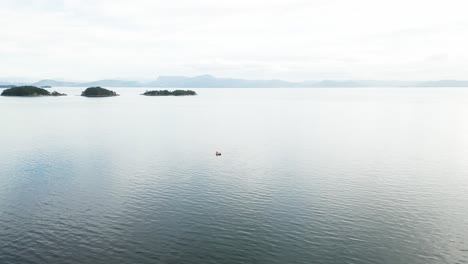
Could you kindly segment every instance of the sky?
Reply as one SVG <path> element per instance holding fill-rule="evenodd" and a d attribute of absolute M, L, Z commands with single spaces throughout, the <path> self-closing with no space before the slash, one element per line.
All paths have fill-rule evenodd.
<path fill-rule="evenodd" d="M 188 76 L 211 74 L 220 77 L 230 77 L 250 79 L 281 79 L 293 81 L 334 79 L 339 80 L 355 79 L 368 80 L 428 80 L 451 79 L 468 80 L 468 2 L 464 0 L 238 0 L 37 0 L 0 0 L 0 79 L 20 79 L 27 80 L 49 79 L 71 80 L 126 79 L 150 80 L 162 75 L 183 75 Z"/>

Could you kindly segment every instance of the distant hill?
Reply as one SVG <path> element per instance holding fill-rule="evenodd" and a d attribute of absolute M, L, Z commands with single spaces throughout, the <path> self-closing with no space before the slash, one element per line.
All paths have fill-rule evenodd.
<path fill-rule="evenodd" d="M 197 88 L 257 88 L 263 88 L 288 87 L 292 87 L 297 85 L 296 83 L 288 82 L 280 80 L 247 80 L 243 79 L 223 78 L 217 78 L 213 76 L 209 75 L 202 75 L 194 77 L 174 76 L 161 76 L 156 80 L 152 82 L 148 83 L 148 86 L 155 87 L 174 87 Z"/>
<path fill-rule="evenodd" d="M 468 81 L 452 80 L 428 81 L 386 81 L 364 80 L 332 80 L 292 82 L 275 79 L 269 80 L 253 80 L 230 78 L 218 78 L 211 75 L 201 75 L 196 77 L 176 76 L 159 76 L 156 80 L 152 81 L 116 80 L 116 79 L 87 82 L 78 82 L 60 81 L 47 79 L 30 84 L 35 86 L 68 87 L 91 87 L 95 86 L 110 87 L 147 87 L 170 88 L 279 88 L 283 87 L 288 88 L 341 87 L 468 87 Z M 24 85 L 24 83 L 0 83 L 6 85 Z"/>
<path fill-rule="evenodd" d="M 15 85 L 5 84 L 0 84 L 0 88 L 10 88 L 15 87 Z"/>
<path fill-rule="evenodd" d="M 58 86 L 69 87 L 87 87 L 98 86 L 119 87 L 136 87 L 141 86 L 141 83 L 134 81 L 111 80 L 101 80 L 89 82 L 69 82 L 65 81 L 47 80 L 41 80 L 41 81 L 33 83 L 33 85 L 38 86 L 49 86 L 54 87 Z"/>
<path fill-rule="evenodd" d="M 76 83 L 72 82 L 68 82 L 52 80 L 41 80 L 41 81 L 33 83 L 32 85 L 35 86 L 39 86 L 37 87 L 44 86 L 49 86 L 54 87 L 61 86 L 65 87 L 70 86 L 75 86 Z"/>
<path fill-rule="evenodd" d="M 427 87 L 468 87 L 468 81 L 449 80 L 441 80 L 439 81 L 426 82 L 422 82 L 421 81 L 420 86 Z"/>
<path fill-rule="evenodd" d="M 80 82 L 78 86 L 83 86 L 88 87 L 97 86 L 116 87 L 137 87 L 142 86 L 142 84 L 136 81 L 131 81 L 113 80 L 100 80 L 98 81 L 81 83 Z"/>

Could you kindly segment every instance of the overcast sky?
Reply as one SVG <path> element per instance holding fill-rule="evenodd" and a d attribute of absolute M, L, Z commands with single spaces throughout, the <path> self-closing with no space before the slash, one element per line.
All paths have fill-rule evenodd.
<path fill-rule="evenodd" d="M 468 1 L 464 0 L 231 0 L 37 0 L 0 0 L 0 78 L 11 78 L 89 80 L 109 78 L 132 79 L 154 79 L 160 75 L 186 75 L 211 74 L 221 77 L 235 77 L 253 79 L 317 80 L 329 79 L 425 80 L 448 79 L 468 79 Z"/>

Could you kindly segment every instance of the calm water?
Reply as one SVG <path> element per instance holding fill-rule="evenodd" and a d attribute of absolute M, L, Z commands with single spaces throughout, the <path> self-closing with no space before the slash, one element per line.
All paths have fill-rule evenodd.
<path fill-rule="evenodd" d="M 137 95 L 146 89 L 114 89 L 123 96 L 112 98 L 84 98 L 79 96 L 81 88 L 57 88 L 70 96 L 59 98 L 0 98 L 0 263 L 282 263 L 422 263 L 468 263 L 468 89 L 418 89 L 406 88 L 384 89 L 199 89 L 197 97 L 146 97 Z M 215 150 L 223 152 L 223 157 L 214 157 Z"/>

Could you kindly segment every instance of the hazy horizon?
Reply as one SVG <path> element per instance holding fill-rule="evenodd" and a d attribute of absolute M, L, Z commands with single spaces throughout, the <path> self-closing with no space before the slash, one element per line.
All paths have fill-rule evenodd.
<path fill-rule="evenodd" d="M 257 81 L 281 81 L 294 83 L 311 82 L 322 82 L 326 81 L 347 82 L 423 82 L 439 82 L 441 81 L 468 82 L 468 77 L 465 79 L 410 79 L 406 80 L 396 79 L 324 79 L 312 79 L 294 80 L 274 78 L 257 79 L 251 78 L 247 78 L 240 76 L 235 76 L 231 77 L 212 75 L 214 74 L 205 73 L 207 74 L 191 75 L 155 75 L 154 77 L 136 78 L 121 78 L 117 77 L 113 78 L 84 79 L 85 78 L 39 78 L 17 77 L 6 77 L 0 76 L 0 84 L 5 83 L 35 83 L 43 81 L 51 81 L 68 82 L 83 83 L 101 81 L 133 81 L 142 83 L 155 81 L 161 78 L 169 77 L 194 78 L 208 76 L 218 79 L 230 79 L 234 80 Z"/>
<path fill-rule="evenodd" d="M 293 82 L 279 79 L 261 80 L 234 78 L 219 78 L 212 75 L 206 74 L 197 76 L 160 76 L 151 80 L 143 80 L 133 79 L 135 80 L 111 79 L 80 81 L 60 80 L 46 79 L 31 81 L 15 81 L 13 80 L 7 81 L 0 79 L 0 88 L 6 88 L 12 85 L 30 85 L 44 87 L 89 87 L 93 86 L 112 87 L 150 87 L 173 88 L 272 88 L 297 88 L 330 87 L 468 87 L 468 80 L 448 80 L 426 81 L 409 81 L 387 80 L 310 80 L 298 82 Z"/>
<path fill-rule="evenodd" d="M 379 2 L 367 0 L 346 1 L 342 0 L 326 1 L 282 0 L 234 1 L 206 0 L 198 1 L 178 0 L 169 2 L 142 0 L 133 1 L 47 0 L 3 0 L 0 12 L 0 22 L 7 26 L 0 36 L 1 80 L 20 79 L 26 80 L 53 79 L 66 80 L 137 79 L 151 80 L 160 75 L 193 76 L 209 73 L 218 77 L 253 79 L 278 79 L 290 81 L 327 80 L 466 80 L 468 65 L 467 37 L 468 19 L 465 14 L 462 0 L 436 1 L 405 1 Z"/>

